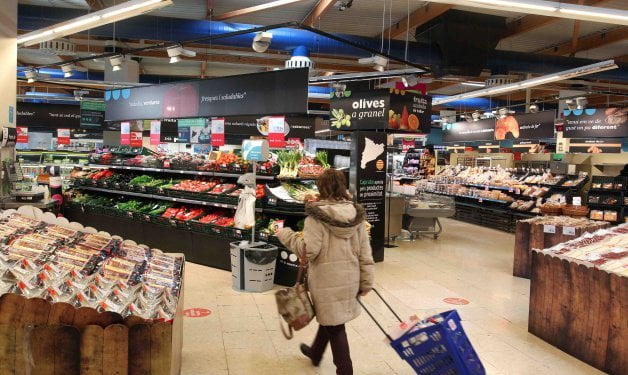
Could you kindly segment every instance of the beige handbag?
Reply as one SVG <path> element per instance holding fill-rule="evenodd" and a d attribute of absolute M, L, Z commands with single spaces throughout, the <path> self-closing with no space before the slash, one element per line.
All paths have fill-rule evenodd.
<path fill-rule="evenodd" d="M 310 298 L 307 286 L 307 262 L 303 257 L 299 257 L 299 266 L 297 280 L 295 286 L 281 289 L 275 293 L 278 311 L 288 326 L 288 331 L 280 321 L 281 331 L 287 339 L 293 338 L 293 330 L 297 331 L 308 325 L 313 319 L 315 315 L 314 307 Z"/>

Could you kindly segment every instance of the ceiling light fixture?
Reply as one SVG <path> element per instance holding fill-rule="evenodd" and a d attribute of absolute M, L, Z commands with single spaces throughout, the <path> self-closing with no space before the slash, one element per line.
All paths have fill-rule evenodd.
<path fill-rule="evenodd" d="M 516 12 L 524 12 L 530 14 L 535 14 L 543 16 L 564 18 L 624 25 L 628 25 L 628 10 L 615 9 L 586 5 L 572 4 L 563 2 L 542 0 L 435 0 L 426 0 L 430 2 L 449 4 L 460 6 L 467 6 L 479 8 Z"/>
<path fill-rule="evenodd" d="M 152 10 L 158 9 L 172 4 L 172 0 L 132 0 L 110 7 L 79 17 L 44 28 L 17 36 L 17 45 L 31 46 L 45 41 L 50 40 L 114 22 L 130 18 Z"/>
<path fill-rule="evenodd" d="M 317 83 L 341 81 L 350 81 L 361 80 L 378 79 L 399 77 L 410 74 L 419 74 L 424 72 L 424 70 L 416 68 L 409 68 L 407 69 L 390 70 L 383 72 L 363 72 L 342 74 L 338 74 L 330 76 L 317 76 L 308 78 L 310 83 Z"/>
<path fill-rule="evenodd" d="M 477 97 L 488 96 L 521 90 L 522 89 L 537 86 L 546 83 L 560 81 L 567 79 L 613 69 L 618 67 L 612 59 L 597 63 L 563 71 L 543 76 L 509 84 L 482 89 L 438 99 L 434 99 L 432 103 L 435 106 L 459 100 Z"/>
<path fill-rule="evenodd" d="M 462 85 L 466 86 L 481 87 L 485 87 L 485 83 L 483 82 L 467 81 L 469 82 L 461 82 Z"/>
<path fill-rule="evenodd" d="M 73 76 L 73 71 L 75 70 L 75 66 L 72 64 L 65 64 L 60 66 L 64 74 L 64 78 L 68 78 Z"/>
<path fill-rule="evenodd" d="M 269 32 L 262 31 L 257 33 L 253 39 L 252 48 L 255 52 L 262 53 L 266 51 L 269 47 L 273 38 L 273 34 Z"/>
<path fill-rule="evenodd" d="M 195 57 L 196 55 L 196 51 L 191 50 L 183 48 L 181 45 L 176 45 L 167 48 L 167 53 L 170 58 L 170 63 L 176 63 L 182 61 L 181 56 L 191 57 Z"/>
<path fill-rule="evenodd" d="M 528 109 L 530 113 L 537 113 L 539 110 L 539 108 L 537 104 L 535 103 L 531 103 Z"/>
<path fill-rule="evenodd" d="M 367 65 L 372 65 L 374 69 L 378 71 L 383 72 L 386 66 L 388 65 L 389 61 L 388 59 L 382 56 L 376 55 L 374 55 L 374 56 L 366 58 L 362 58 L 358 60 L 359 65 L 360 64 Z"/>
<path fill-rule="evenodd" d="M 123 64 L 124 60 L 124 56 L 122 55 L 116 55 L 109 58 L 109 61 L 112 66 L 112 71 L 119 71 L 122 69 L 121 65 Z"/>
<path fill-rule="evenodd" d="M 27 83 L 34 83 L 36 80 L 37 72 L 38 71 L 34 69 L 24 70 L 25 77 L 27 78 Z"/>
<path fill-rule="evenodd" d="M 403 77 L 402 75 L 401 80 L 404 86 L 405 87 L 407 88 L 409 86 L 407 78 L 404 75 Z"/>

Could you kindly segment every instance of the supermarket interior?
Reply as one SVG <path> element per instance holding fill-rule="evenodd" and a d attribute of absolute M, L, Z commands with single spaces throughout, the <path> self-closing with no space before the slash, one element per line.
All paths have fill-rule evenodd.
<path fill-rule="evenodd" d="M 0 354 L 0 374 L 150 374 L 161 375 L 336 374 L 549 375 L 628 374 L 628 0 L 4 0 L 0 9 L 0 82 L 7 90 L 0 97 Z"/>

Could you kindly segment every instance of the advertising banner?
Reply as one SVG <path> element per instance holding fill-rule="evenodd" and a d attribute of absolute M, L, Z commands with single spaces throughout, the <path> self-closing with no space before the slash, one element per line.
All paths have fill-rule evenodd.
<path fill-rule="evenodd" d="M 57 129 L 58 127 L 69 128 L 80 128 L 80 107 L 76 105 L 17 102 L 17 125 L 26 126 L 30 127 L 32 132 L 35 129 Z"/>
<path fill-rule="evenodd" d="M 374 260 L 379 261 L 384 259 L 385 227 L 386 160 L 387 162 L 386 148 L 387 138 L 385 132 L 369 132 L 357 131 L 352 134 L 351 167 L 350 181 L 357 202 L 364 206 L 366 213 L 366 220 L 370 225 L 371 243 Z"/>
<path fill-rule="evenodd" d="M 120 134 L 120 144 L 123 145 L 129 145 L 131 144 L 130 139 L 130 129 L 131 125 L 130 122 L 123 122 L 121 123 Z"/>
<path fill-rule="evenodd" d="M 106 106 L 104 102 L 100 102 L 88 100 L 82 100 L 80 103 L 80 128 L 100 129 L 104 126 L 105 118 L 105 106 Z"/>
<path fill-rule="evenodd" d="M 599 139 L 595 138 L 591 139 L 576 139 L 574 138 L 569 140 L 569 153 L 589 153 L 593 154 L 606 153 L 621 153 L 622 143 L 622 138 L 613 138 Z"/>
<path fill-rule="evenodd" d="M 330 103 L 331 113 L 331 130 L 373 130 L 386 129 L 392 132 L 430 133 L 431 127 L 431 97 L 409 91 L 391 90 L 371 90 L 367 91 L 350 91 L 334 92 Z"/>
<path fill-rule="evenodd" d="M 268 123 L 271 116 L 230 116 L 225 118 L 225 132 L 231 135 L 268 136 Z M 285 116 L 284 132 L 285 136 L 291 138 L 299 138 L 302 140 L 308 138 L 314 138 L 314 134 L 316 121 L 322 121 L 322 119 L 311 116 Z"/>
<path fill-rule="evenodd" d="M 605 109 L 594 109 L 564 110 L 563 138 L 605 138 L 628 137 L 628 108 L 607 108 Z"/>
<path fill-rule="evenodd" d="M 130 146 L 133 147 L 142 147 L 143 145 L 143 135 L 141 131 L 134 131 L 130 133 Z"/>
<path fill-rule="evenodd" d="M 176 138 L 178 138 L 178 125 L 176 120 L 170 119 L 165 119 L 161 121 L 160 130 L 160 143 L 174 143 Z"/>
<path fill-rule="evenodd" d="M 290 69 L 284 70 L 191 81 L 168 84 L 105 91 L 106 110 L 105 115 L 106 121 L 119 121 L 137 119 L 182 118 L 241 115 L 303 113 L 307 113 L 308 81 L 309 69 Z"/>
<path fill-rule="evenodd" d="M 28 127 L 16 127 L 17 135 L 16 143 L 28 143 Z"/>
<path fill-rule="evenodd" d="M 545 139 L 554 137 L 554 129 L 555 111 L 545 111 L 534 113 L 516 114 L 497 119 L 495 127 L 495 140 L 516 139 Z"/>
<path fill-rule="evenodd" d="M 190 135 L 191 135 L 189 127 L 179 127 L 178 130 L 178 135 L 176 139 L 175 140 L 176 143 L 190 143 Z"/>
<path fill-rule="evenodd" d="M 156 145 L 160 144 L 161 122 L 156 120 L 152 120 L 150 126 L 150 144 L 152 145 Z"/>
<path fill-rule="evenodd" d="M 211 145 L 219 147 L 225 144 L 225 118 L 216 118 L 211 120 Z"/>
<path fill-rule="evenodd" d="M 442 136 L 444 142 L 454 142 L 477 141 L 487 141 L 494 140 L 495 128 L 495 119 L 493 118 L 470 122 L 459 122 L 451 124 L 444 123 L 442 127 Z"/>
<path fill-rule="evenodd" d="M 69 128 L 60 128 L 58 129 L 57 130 L 57 144 L 60 145 L 68 145 L 70 144 L 70 140 L 71 132 Z"/>
<path fill-rule="evenodd" d="M 271 116 L 268 120 L 268 142 L 270 148 L 285 148 L 285 117 L 281 116 Z"/>

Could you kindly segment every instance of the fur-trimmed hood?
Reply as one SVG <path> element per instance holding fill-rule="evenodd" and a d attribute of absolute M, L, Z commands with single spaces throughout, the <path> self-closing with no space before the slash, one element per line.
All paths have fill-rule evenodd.
<path fill-rule="evenodd" d="M 307 204 L 305 210 L 306 214 L 322 223 L 337 236 L 345 238 L 351 237 L 355 232 L 355 227 L 363 222 L 365 217 L 365 212 L 363 207 L 350 201 L 320 201 Z"/>

